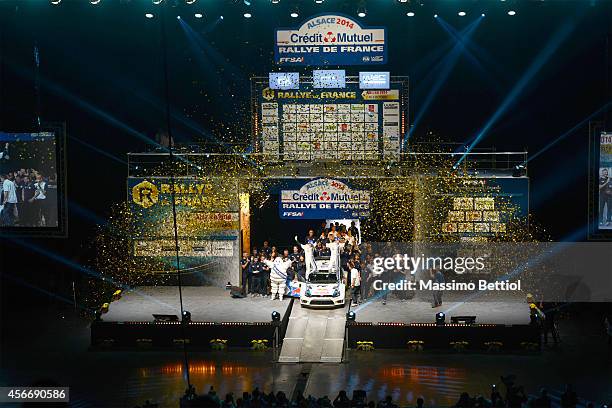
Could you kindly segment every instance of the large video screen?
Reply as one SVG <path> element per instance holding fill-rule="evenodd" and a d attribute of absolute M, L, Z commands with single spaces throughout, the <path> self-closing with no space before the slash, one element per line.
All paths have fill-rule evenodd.
<path fill-rule="evenodd" d="M 59 157 L 59 146 L 60 140 L 56 131 L 30 133 L 10 133 L 0 132 L 0 186 L 1 190 L 0 205 L 0 226 L 5 232 L 10 230 L 20 232 L 33 231 L 37 233 L 59 231 L 63 222 L 60 207 L 63 189 L 61 185 L 61 169 Z"/>
<path fill-rule="evenodd" d="M 602 133 L 600 137 L 599 161 L 598 196 L 598 225 L 600 230 L 612 230 L 612 133 Z"/>

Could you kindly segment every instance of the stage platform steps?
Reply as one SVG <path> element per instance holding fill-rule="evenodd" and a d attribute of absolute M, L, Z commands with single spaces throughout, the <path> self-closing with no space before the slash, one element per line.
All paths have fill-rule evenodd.
<path fill-rule="evenodd" d="M 343 353 L 346 318 L 346 307 L 327 310 L 301 308 L 296 302 L 292 309 L 286 333 L 283 342 L 279 359 L 280 363 L 291 363 L 302 362 L 306 363 L 333 362 L 341 362 Z"/>

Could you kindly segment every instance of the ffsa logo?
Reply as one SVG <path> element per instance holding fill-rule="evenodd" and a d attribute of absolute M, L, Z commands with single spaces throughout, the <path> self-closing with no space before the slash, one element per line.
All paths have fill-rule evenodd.
<path fill-rule="evenodd" d="M 279 63 L 300 63 L 304 62 L 304 57 L 282 57 L 279 59 Z"/>
<path fill-rule="evenodd" d="M 302 212 L 283 212 L 283 217 L 303 217 L 304 213 Z"/>

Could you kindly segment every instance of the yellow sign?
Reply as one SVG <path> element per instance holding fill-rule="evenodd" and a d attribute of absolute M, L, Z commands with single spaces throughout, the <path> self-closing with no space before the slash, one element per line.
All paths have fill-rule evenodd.
<path fill-rule="evenodd" d="M 132 192 L 132 196 L 134 203 L 138 204 L 144 208 L 148 208 L 152 206 L 158 202 L 159 194 L 157 187 L 152 183 L 146 180 L 144 180 L 133 187 Z"/>
<path fill-rule="evenodd" d="M 399 90 L 395 89 L 389 90 L 365 90 L 361 93 L 364 100 L 399 100 Z"/>

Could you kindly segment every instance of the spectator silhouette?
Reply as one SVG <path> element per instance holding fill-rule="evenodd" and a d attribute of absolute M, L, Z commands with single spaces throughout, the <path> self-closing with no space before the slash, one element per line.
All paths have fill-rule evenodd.
<path fill-rule="evenodd" d="M 346 408 L 350 407 L 351 403 L 350 399 L 349 399 L 345 390 L 341 390 L 338 395 L 334 400 L 332 405 L 336 408 Z"/>

